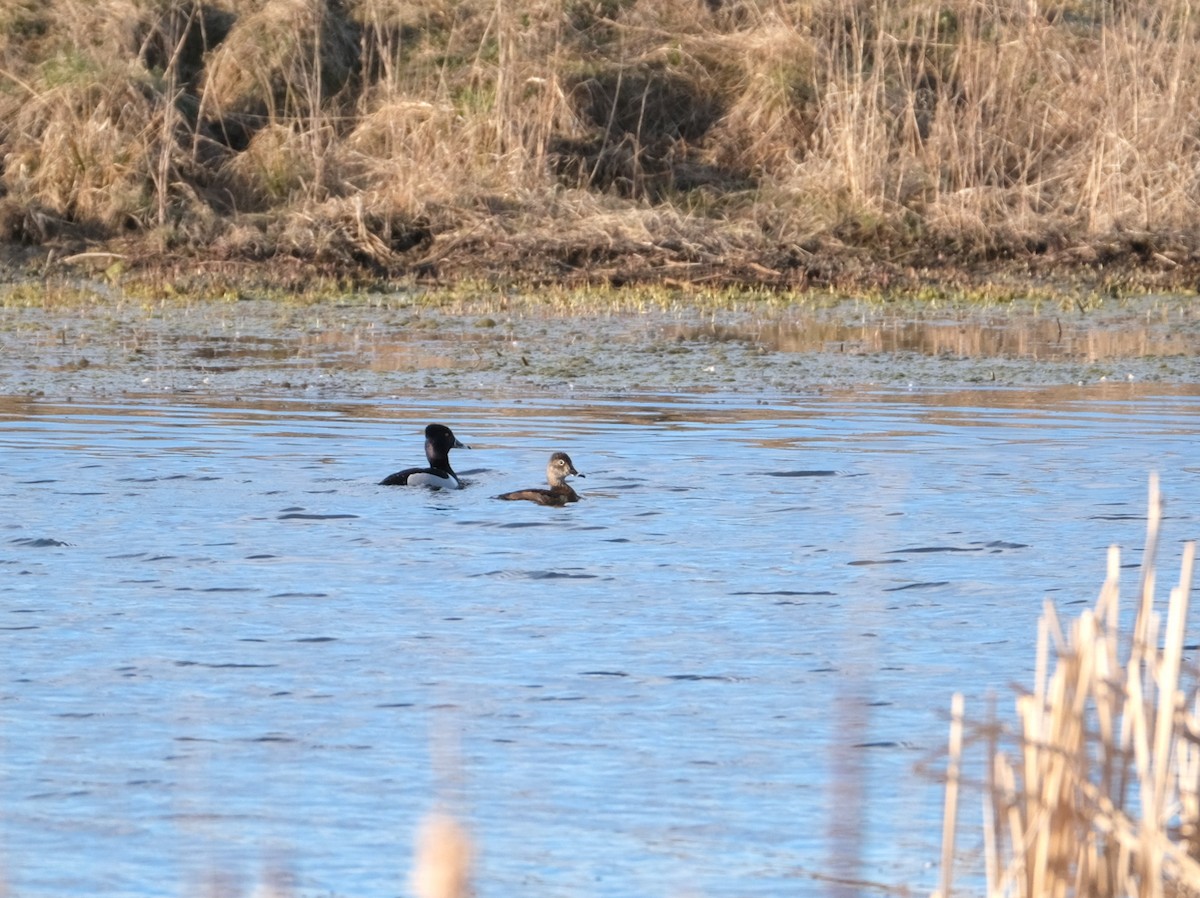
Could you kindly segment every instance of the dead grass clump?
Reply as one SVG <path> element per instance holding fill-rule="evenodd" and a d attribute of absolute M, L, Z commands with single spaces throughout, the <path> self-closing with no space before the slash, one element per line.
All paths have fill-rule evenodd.
<path fill-rule="evenodd" d="M 140 3 L 122 0 L 98 4 L 64 0 L 44 6 L 44 21 L 35 29 L 15 70 L 5 71 L 0 99 L 0 191 L 25 209 L 10 232 L 22 240 L 43 241 L 67 232 L 97 238 L 149 232 L 165 227 L 202 230 L 211 218 L 211 198 L 204 195 L 207 176 L 194 153 L 189 104 L 172 65 L 181 57 L 173 53 L 166 72 L 147 69 L 153 46 L 182 48 L 188 39 L 185 21 L 199 26 L 215 18 L 180 0 Z"/>
<path fill-rule="evenodd" d="M 1165 623 L 1154 607 L 1154 558 L 1162 509 L 1156 478 L 1152 478 L 1147 540 L 1132 633 L 1122 636 L 1119 592 L 1120 558 L 1117 547 L 1110 549 L 1108 576 L 1095 606 L 1065 629 L 1049 602 L 1040 623 L 1034 689 L 1016 701 L 1020 727 L 1013 739 L 990 737 L 984 837 L 988 894 L 1035 897 L 1076 895 L 1100 898 L 1135 895 L 1147 898 L 1200 893 L 1200 693 L 1196 669 L 1185 670 L 1183 661 L 1195 543 L 1185 544 L 1179 584 L 1171 589 Z M 949 895 L 952 885 L 958 757 L 951 758 L 941 895 Z M 961 698 L 956 696 L 956 728 L 961 725 Z"/>
<path fill-rule="evenodd" d="M 265 125 L 256 132 L 245 149 L 229 158 L 219 171 L 216 183 L 226 191 L 234 208 L 240 212 L 260 212 L 273 208 L 284 208 L 295 205 L 314 192 L 323 192 L 328 185 L 322 165 L 324 149 L 319 135 L 302 132 L 286 124 Z"/>
<path fill-rule="evenodd" d="M 11 0 L 0 6 L 0 57 L 9 71 L 18 71 L 39 65 L 59 55 L 83 55 L 100 67 L 126 62 L 138 64 L 157 74 L 172 71 L 181 80 L 190 84 L 202 67 L 204 55 L 224 40 L 235 17 L 229 10 L 198 0 L 59 0 L 52 2 Z"/>
<path fill-rule="evenodd" d="M 468 209 L 476 207 L 480 198 L 507 196 L 510 203 L 521 205 L 531 193 L 547 194 L 543 139 L 556 120 L 553 112 L 525 120 L 531 125 L 527 131 L 509 131 L 499 126 L 490 101 L 467 92 L 441 102 L 419 102 L 379 95 L 374 109 L 362 117 L 343 143 L 343 164 L 362 172 L 362 183 L 368 185 L 369 202 L 381 200 L 416 216 L 435 206 Z M 556 104 L 554 84 L 531 84 L 520 102 Z"/>
<path fill-rule="evenodd" d="M 43 67 L 39 86 L 14 114 L 4 181 L 12 197 L 45 209 L 51 216 L 105 232 L 144 229 L 154 225 L 159 204 L 153 190 L 163 154 L 173 155 L 176 135 L 161 128 L 163 108 L 153 82 L 145 72 L 123 67 L 100 71 L 83 57 L 66 56 L 53 59 Z"/>
<path fill-rule="evenodd" d="M 202 4 L 196 0 L 60 0 L 30 5 L 21 0 L 4 4 L 0 11 L 0 47 L 7 43 L 21 50 L 19 56 L 9 57 L 10 66 L 35 68 L 57 57 L 77 55 L 100 69 L 123 64 L 136 64 L 160 73 L 171 67 L 194 75 L 203 54 L 222 40 L 232 20 L 232 14 L 212 4 Z"/>
<path fill-rule="evenodd" d="M 373 111 L 360 117 L 355 128 L 346 138 L 344 147 L 372 169 L 370 181 L 374 193 L 387 195 L 400 205 L 415 209 L 427 202 L 445 201 L 476 188 L 480 168 L 489 164 L 489 156 L 477 149 L 481 142 L 490 143 L 490 135 L 471 128 L 451 103 L 433 103 L 397 99 L 380 103 Z"/>
<path fill-rule="evenodd" d="M 421 258 L 433 241 L 434 227 L 430 220 L 379 200 L 369 201 L 360 195 L 298 204 L 285 215 L 267 213 L 240 216 L 236 224 L 215 233 L 206 253 L 223 261 L 254 260 L 273 260 L 277 263 L 290 259 L 313 263 L 325 270 L 333 271 L 351 259 L 357 266 L 377 275 Z"/>
<path fill-rule="evenodd" d="M 711 14 L 695 2 L 672 0 L 652 6 L 618 3 L 577 4 L 562 38 L 578 55 L 565 55 L 558 88 L 567 105 L 546 140 L 550 170 L 564 183 L 654 203 L 669 202 L 680 195 L 709 186 L 721 191 L 748 187 L 749 169 L 745 159 L 708 150 L 716 126 L 723 120 L 744 76 L 740 48 L 722 43 Z"/>
<path fill-rule="evenodd" d="M 294 122 L 304 126 L 328 114 L 327 102 L 341 91 L 358 71 L 359 31 L 339 4 L 321 0 L 268 0 L 259 8 L 237 18 L 225 39 L 208 58 L 201 97 L 201 117 L 215 119 L 233 147 L 240 150 L 257 130 L 269 123 Z"/>
<path fill-rule="evenodd" d="M 347 136 L 347 146 L 358 153 L 377 159 L 391 159 L 403 153 L 410 153 L 417 147 L 450 138 L 457 126 L 457 113 L 451 104 L 401 99 L 383 102 L 359 118 L 355 127 Z"/>
<path fill-rule="evenodd" d="M 10 0 L 0 6 L 0 61 L 7 70 L 11 71 L 21 66 L 30 45 L 45 39 L 51 27 L 51 19 L 46 4 L 38 0 Z"/>
<path fill-rule="evenodd" d="M 643 284 L 658 281 L 706 281 L 714 284 L 729 283 L 742 278 L 769 279 L 778 275 L 755 263 L 758 231 L 753 224 L 731 222 L 727 228 L 713 229 L 704 218 L 684 214 L 669 206 L 645 207 L 633 215 L 621 199 L 579 190 L 530 195 L 523 203 L 490 203 L 482 196 L 474 210 L 464 212 L 474 225 L 435 231 L 435 239 L 423 259 L 424 267 L 449 279 L 472 275 L 486 279 L 504 276 L 505 271 L 520 270 L 523 281 L 530 284 L 611 285 Z"/>
<path fill-rule="evenodd" d="M 226 39 L 236 19 L 232 11 L 198 0 L 158 0 L 145 11 L 135 28 L 136 54 L 139 61 L 150 71 L 166 73 L 178 83 L 186 86 L 189 93 L 194 95 L 199 89 L 207 55 Z"/>
<path fill-rule="evenodd" d="M 210 250 L 214 258 L 219 261 L 238 260 L 260 261 L 276 255 L 277 242 L 269 232 L 268 222 L 259 217 L 242 216 L 236 223 L 226 229 L 211 242 Z"/>
<path fill-rule="evenodd" d="M 817 93 L 817 56 L 815 44 L 790 25 L 777 22 L 731 36 L 720 44 L 721 51 L 743 62 L 737 78 L 729 91 L 726 110 L 707 135 L 704 156 L 725 169 L 745 171 L 756 177 L 787 177 L 809 152 L 818 114 Z"/>
<path fill-rule="evenodd" d="M 144 10 L 133 0 L 107 0 L 101 3 L 90 3 L 85 0 L 64 0 L 58 3 L 46 4 L 52 18 L 52 29 L 50 33 L 53 43 L 49 50 L 59 53 L 75 53 L 88 56 L 100 65 L 119 59 L 126 60 L 137 54 L 137 32 Z"/>
<path fill-rule="evenodd" d="M 312 205 L 283 219 L 277 245 L 277 251 L 320 262 L 335 263 L 350 258 L 367 268 L 385 272 L 400 264 L 408 253 L 428 247 L 433 237 L 430 225 L 426 220 L 378 202 L 368 205 L 362 197 L 329 200 L 321 204 Z"/>
<path fill-rule="evenodd" d="M 559 137 L 551 142 L 552 163 L 560 178 L 571 184 L 615 192 L 625 197 L 661 200 L 673 185 L 692 144 L 700 142 L 723 113 L 720 97 L 700 68 L 688 76 L 661 62 L 634 67 L 618 65 L 580 78 L 566 88 L 580 120 L 585 124 L 586 138 Z"/>

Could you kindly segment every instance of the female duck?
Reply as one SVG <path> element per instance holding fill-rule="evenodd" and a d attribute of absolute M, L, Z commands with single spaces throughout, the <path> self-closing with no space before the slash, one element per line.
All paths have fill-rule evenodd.
<path fill-rule="evenodd" d="M 562 506 L 568 503 L 577 502 L 581 497 L 565 480 L 570 475 L 584 477 L 575 468 L 569 456 L 563 452 L 555 452 L 551 457 L 546 470 L 550 489 L 530 488 L 502 494 L 495 498 L 505 500 L 526 500 L 548 506 Z"/>
<path fill-rule="evenodd" d="M 425 450 L 429 466 L 424 468 L 409 468 L 390 475 L 381 481 L 381 485 L 395 486 L 399 485 L 416 486 L 425 486 L 437 489 L 460 489 L 462 485 L 449 463 L 449 451 L 453 448 L 470 448 L 458 440 L 449 428 L 440 424 L 429 424 L 425 430 Z"/>

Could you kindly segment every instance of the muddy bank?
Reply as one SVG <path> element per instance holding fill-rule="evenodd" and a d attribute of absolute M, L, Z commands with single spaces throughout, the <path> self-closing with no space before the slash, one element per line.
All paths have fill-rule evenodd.
<path fill-rule="evenodd" d="M 992 258 L 964 255 L 944 244 L 856 247 L 826 237 L 797 245 L 750 238 L 712 222 L 679 222 L 664 232 L 635 239 L 607 233 L 544 230 L 505 234 L 505 225 L 469 219 L 447 227 L 423 246 L 396 257 L 386 266 L 368 263 L 351 251 L 313 254 L 278 251 L 267 257 L 222 254 L 207 246 L 175 246 L 166 251 L 157 239 L 137 235 L 101 240 L 63 237 L 42 246 L 0 241 L 0 282 L 45 281 L 53 287 L 98 278 L 137 293 L 209 297 L 287 295 L 331 296 L 348 291 L 394 292 L 412 288 L 524 290 L 632 287 L 671 290 L 757 290 L 949 300 L 966 296 L 987 301 L 1032 296 L 1094 302 L 1096 298 L 1155 293 L 1193 294 L 1200 290 L 1200 244 L 1181 238 L 1094 240 L 1036 253 L 1005 254 Z"/>
<path fill-rule="evenodd" d="M 841 389 L 905 389 L 1200 383 L 1200 312 L 1188 297 L 1146 297 L 1084 305 L 1034 302 L 929 304 L 833 300 L 771 305 L 762 301 L 701 309 L 682 303 L 584 309 L 553 305 L 535 295 L 481 294 L 436 306 L 427 293 L 411 292 L 364 294 L 311 304 L 262 300 L 149 302 L 114 293 L 102 301 L 58 308 L 10 303 L 0 307 L 0 395 L 64 398 L 142 394 L 263 395 L 305 398 L 431 394 L 436 395 L 699 391 L 763 396 Z"/>

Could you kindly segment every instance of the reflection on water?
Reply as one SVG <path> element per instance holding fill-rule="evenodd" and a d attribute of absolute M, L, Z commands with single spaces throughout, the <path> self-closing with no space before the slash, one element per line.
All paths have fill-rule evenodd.
<path fill-rule="evenodd" d="M 459 363 L 457 358 L 430 348 L 451 339 L 450 335 L 431 336 L 426 331 L 381 339 L 368 334 L 360 328 L 347 331 L 328 331 L 271 338 L 257 336 L 197 335 L 188 340 L 192 348 L 188 351 L 197 369 L 210 373 L 233 371 L 251 365 L 259 369 L 274 367 L 295 367 L 302 362 L 311 362 L 320 367 L 344 366 L 353 368 L 364 367 L 378 371 L 406 371 L 453 368 Z M 493 335 L 455 334 L 452 340 L 457 344 L 491 342 Z"/>
<path fill-rule="evenodd" d="M 470 397 L 431 390 L 410 401 L 179 398 L 97 404 L 0 399 L 0 652 L 0 841 L 8 884 L 18 897 L 176 894 L 217 874 L 237 884 L 282 868 L 300 893 L 392 897 L 400 887 L 412 828 L 435 801 L 464 817 L 481 847 L 479 896 L 782 895 L 815 876 L 927 893 L 935 883 L 941 792 L 921 767 L 941 755 L 950 693 L 965 691 L 972 714 L 1032 676 L 1037 618 L 1046 595 L 1063 604 L 1092 601 L 1104 574 L 1104 547 L 1120 542 L 1133 566 L 1143 534 L 1146 472 L 1159 469 L 1168 499 L 1164 566 L 1200 521 L 1200 390 L 1121 383 L 1086 389 L 831 394 L 789 399 L 590 394 Z M 421 459 L 424 424 L 443 419 L 472 447 L 454 458 L 470 487 L 451 495 L 377 487 L 379 476 Z M 588 474 L 578 505 L 555 509 L 491 498 L 541 478 L 547 451 L 565 449 Z"/>
<path fill-rule="evenodd" d="M 1119 318 L 1005 315 L 1001 316 L 974 316 L 961 320 L 914 320 L 910 317 L 864 321 L 830 320 L 824 317 L 760 323 L 677 326 L 669 332 L 675 339 L 689 341 L 746 342 L 777 352 L 804 353 L 833 351 L 856 353 L 914 353 L 933 357 L 1023 359 L 1043 361 L 1079 360 L 1092 362 L 1200 354 L 1200 330 L 1193 321 L 1189 329 L 1181 329 L 1173 319 L 1148 321 L 1145 316 L 1123 316 Z"/>
<path fill-rule="evenodd" d="M 835 352 L 888 354 L 909 353 L 938 357 L 1100 361 L 1200 354 L 1200 322 L 1182 308 L 1173 314 L 1066 315 L 1021 313 L 983 314 L 971 310 L 953 318 L 925 318 L 907 309 L 900 314 L 859 316 L 823 309 L 790 311 L 785 320 L 739 316 L 738 322 L 669 324 L 659 327 L 666 339 L 687 342 L 749 343 L 772 352 L 798 353 Z M 475 352 L 479 364 L 488 364 L 488 354 L 514 338 L 510 330 L 471 329 L 427 319 L 429 326 L 367 332 L 359 330 L 306 333 L 263 349 L 258 340 L 219 340 L 196 351 L 205 358 L 279 360 L 309 357 L 345 364 L 365 364 L 376 370 L 404 370 L 453 367 L 460 354 L 431 352 L 429 347 L 450 342 Z"/>
<path fill-rule="evenodd" d="M 138 307 L 118 305 L 66 312 L 0 308 L 0 392 L 63 396 L 79 392 L 210 393 L 217 396 L 268 392 L 343 395 L 407 394 L 428 388 L 517 392 L 570 389 L 737 392 L 785 392 L 879 384 L 909 384 L 916 388 L 983 383 L 1011 386 L 1093 383 L 1115 379 L 1185 383 L 1200 382 L 1200 313 L 1189 299 L 1148 297 L 1085 308 L 1045 308 L 1029 303 L 989 309 L 966 305 L 932 312 L 920 307 L 858 302 L 705 312 L 687 308 L 628 313 L 497 310 L 495 317 L 354 303 L 309 309 L 262 302 L 160 307 L 153 315 Z"/>

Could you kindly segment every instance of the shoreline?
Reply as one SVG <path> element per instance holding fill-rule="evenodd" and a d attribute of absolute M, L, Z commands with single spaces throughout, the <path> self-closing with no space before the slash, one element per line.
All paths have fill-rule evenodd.
<path fill-rule="evenodd" d="M 327 296 L 311 301 L 227 295 L 223 298 L 159 297 L 76 285 L 69 297 L 37 304 L 37 287 L 26 283 L 13 298 L 0 287 L 0 395 L 35 398 L 197 395 L 321 399 L 430 395 L 588 395 L 717 394 L 758 399 L 848 391 L 935 392 L 984 388 L 1034 389 L 1123 388 L 1128 394 L 1200 385 L 1200 311 L 1188 296 L 1047 302 L 1038 301 L 950 302 L 847 300 L 824 296 L 792 301 L 760 295 L 715 294 L 698 303 L 649 292 L 544 295 L 488 292 L 426 293 L 419 290 Z"/>
<path fill-rule="evenodd" d="M 511 245 L 468 241 L 469 235 L 450 231 L 423 251 L 384 267 L 345 255 L 315 258 L 283 253 L 260 259 L 206 255 L 193 248 L 163 251 L 151 235 L 101 241 L 61 240 L 40 246 L 0 242 L 0 284 L 40 281 L 51 287 L 96 281 L 129 291 L 203 297 L 295 295 L 314 297 L 410 289 L 450 292 L 500 290 L 668 290 L 685 294 L 707 291 L 755 291 L 787 295 L 828 295 L 845 298 L 1003 301 L 1018 298 L 1082 300 L 1158 293 L 1188 295 L 1200 293 L 1200 251 L 1179 243 L 1163 251 L 1135 242 L 1120 247 L 1107 240 L 1054 252 L 986 260 L 949 256 L 935 248 L 911 248 L 900 263 L 885 253 L 843 246 L 808 249 L 766 243 L 698 261 L 669 241 L 626 247 L 610 246 L 604 263 L 571 262 L 588 256 L 587 245 L 533 240 L 517 252 Z"/>

